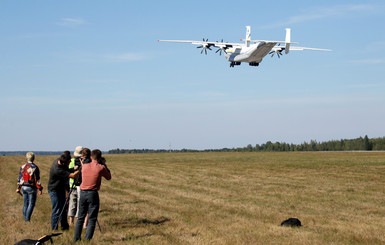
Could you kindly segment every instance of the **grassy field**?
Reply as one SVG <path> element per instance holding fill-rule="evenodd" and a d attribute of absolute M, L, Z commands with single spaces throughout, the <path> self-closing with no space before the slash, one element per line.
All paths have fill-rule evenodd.
<path fill-rule="evenodd" d="M 385 152 L 361 152 L 329 153 L 319 152 L 317 153 L 213 153 L 106 155 L 107 163 L 112 173 L 112 181 L 103 181 L 100 193 L 101 205 L 99 220 L 102 230 L 101 234 L 97 229 L 91 244 L 385 244 Z M 19 166 L 24 163 L 24 157 L 0 157 L 0 183 L 2 187 L 2 197 L 0 203 L 0 241 L 4 244 L 13 244 L 17 241 L 26 238 L 37 238 L 50 232 L 50 222 L 51 206 L 47 189 L 38 198 L 31 224 L 24 224 L 22 213 L 22 198 L 15 193 Z M 37 156 L 36 161 L 41 170 L 42 183 L 46 188 L 49 175 L 49 168 L 56 156 Z M 279 223 L 290 217 L 299 218 L 304 226 L 298 228 L 281 227 Z M 55 244 L 72 244 L 73 228 L 53 240 Z"/>

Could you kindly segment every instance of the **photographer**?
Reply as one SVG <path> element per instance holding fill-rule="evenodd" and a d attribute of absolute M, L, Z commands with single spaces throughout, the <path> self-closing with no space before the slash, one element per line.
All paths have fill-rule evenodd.
<path fill-rule="evenodd" d="M 54 161 L 51 167 L 50 171 L 50 175 L 48 185 L 48 192 L 50 196 L 52 207 L 51 223 L 51 227 L 54 231 L 58 229 L 58 223 L 60 219 L 60 221 L 62 230 L 68 230 L 69 228 L 66 215 L 61 215 L 65 207 L 66 199 L 66 191 L 68 191 L 68 184 L 69 178 L 77 178 L 80 172 L 78 171 L 71 173 L 72 171 L 69 170 L 68 166 L 71 160 L 71 156 L 69 151 L 65 151 L 60 157 Z"/>
<path fill-rule="evenodd" d="M 98 190 L 100 189 L 102 178 L 103 177 L 108 180 L 112 179 L 110 171 L 107 167 L 104 159 L 100 150 L 93 150 L 91 153 L 91 163 L 83 164 L 82 169 L 82 182 L 80 186 L 80 195 L 79 210 L 78 219 L 75 227 L 74 242 L 81 240 L 81 236 L 84 220 L 87 214 L 89 215 L 89 223 L 86 231 L 85 240 L 91 240 L 93 236 L 97 220 L 99 209 L 99 197 Z"/>
<path fill-rule="evenodd" d="M 69 178 L 69 187 L 71 191 L 70 192 L 68 212 L 69 221 L 69 225 L 73 225 L 74 223 L 74 218 L 79 216 L 78 215 L 78 189 L 80 185 L 81 181 L 81 175 L 79 175 L 76 179 L 72 178 Z M 70 163 L 69 166 L 70 171 L 79 170 L 80 170 L 81 166 L 81 164 L 80 160 L 82 156 L 82 152 L 83 148 L 82 146 L 77 146 L 75 149 L 74 154 L 74 158 L 72 158 Z"/>

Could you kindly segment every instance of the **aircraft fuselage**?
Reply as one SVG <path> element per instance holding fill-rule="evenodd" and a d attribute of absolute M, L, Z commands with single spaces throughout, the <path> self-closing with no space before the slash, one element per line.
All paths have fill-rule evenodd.
<path fill-rule="evenodd" d="M 259 44 L 250 45 L 248 48 L 245 44 L 245 46 L 240 48 L 231 48 L 227 50 L 227 54 L 225 54 L 225 56 L 229 62 L 241 62 L 256 63 L 260 63 L 264 57 L 268 54 L 275 45 L 275 43 L 257 43 Z"/>

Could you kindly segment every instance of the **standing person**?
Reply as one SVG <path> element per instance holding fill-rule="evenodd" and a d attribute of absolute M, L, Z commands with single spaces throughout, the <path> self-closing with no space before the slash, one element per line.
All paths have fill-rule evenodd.
<path fill-rule="evenodd" d="M 37 191 L 41 196 L 43 188 L 40 182 L 40 172 L 38 166 L 34 162 L 35 156 L 33 152 L 27 152 L 26 157 L 27 163 L 21 166 L 20 168 L 18 182 L 18 187 L 16 191 L 18 193 L 22 192 L 24 201 L 23 208 L 23 214 L 25 222 L 29 222 L 33 211 L 35 206 L 37 195 Z"/>
<path fill-rule="evenodd" d="M 69 221 L 69 225 L 73 225 L 74 223 L 74 218 L 79 216 L 78 215 L 78 187 L 80 186 L 81 180 L 81 175 L 79 175 L 76 179 L 72 178 L 69 178 L 69 187 L 71 191 L 70 192 L 68 212 Z M 69 167 L 70 171 L 72 169 L 76 170 L 81 168 L 80 158 L 82 157 L 82 153 L 83 147 L 78 145 L 75 149 L 74 154 L 74 158 L 72 158 Z"/>
<path fill-rule="evenodd" d="M 91 163 L 85 164 L 82 165 L 82 182 L 80 186 L 80 198 L 78 219 L 75 227 L 74 242 L 81 240 L 81 236 L 84 220 L 88 212 L 89 218 L 89 223 L 86 230 L 85 240 L 91 240 L 93 236 L 99 210 L 99 198 L 98 191 L 100 188 L 102 177 L 108 180 L 112 179 L 110 171 L 107 167 L 104 159 L 100 150 L 96 149 L 91 152 Z"/>
<path fill-rule="evenodd" d="M 79 170 L 73 173 L 69 170 L 68 166 L 71 160 L 71 156 L 69 151 L 65 151 L 58 159 L 54 160 L 50 170 L 50 175 L 48 185 L 48 192 L 50 196 L 52 206 L 51 225 L 52 230 L 56 231 L 58 228 L 58 223 L 60 219 L 60 221 L 62 230 L 68 230 L 69 228 L 67 216 L 62 214 L 66 204 L 66 191 L 68 191 L 68 184 L 69 178 L 76 178 L 79 174 Z"/>
<path fill-rule="evenodd" d="M 86 164 L 91 162 L 91 153 L 90 149 L 86 148 L 85 147 L 82 151 L 82 159 L 81 159 L 83 164 Z M 83 228 L 86 228 L 88 224 L 88 214 L 87 214 L 84 221 Z M 78 188 L 78 209 L 79 211 L 80 195 L 80 186 L 76 188 Z M 81 174 L 80 177 L 78 178 L 81 178 Z"/>

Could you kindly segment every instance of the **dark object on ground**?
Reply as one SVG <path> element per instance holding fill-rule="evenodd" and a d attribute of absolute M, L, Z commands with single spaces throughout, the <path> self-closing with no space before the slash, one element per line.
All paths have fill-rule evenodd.
<path fill-rule="evenodd" d="M 295 218 L 290 218 L 286 220 L 281 223 L 281 226 L 297 226 L 297 227 L 301 226 L 301 223 L 299 219 Z"/>
<path fill-rule="evenodd" d="M 42 237 L 37 240 L 27 239 L 25 239 L 14 244 L 17 245 L 38 245 L 43 244 L 47 241 L 50 240 L 52 244 L 53 243 L 52 238 L 53 236 L 57 236 L 63 234 L 61 233 L 53 233 L 50 235 L 46 235 Z"/>

